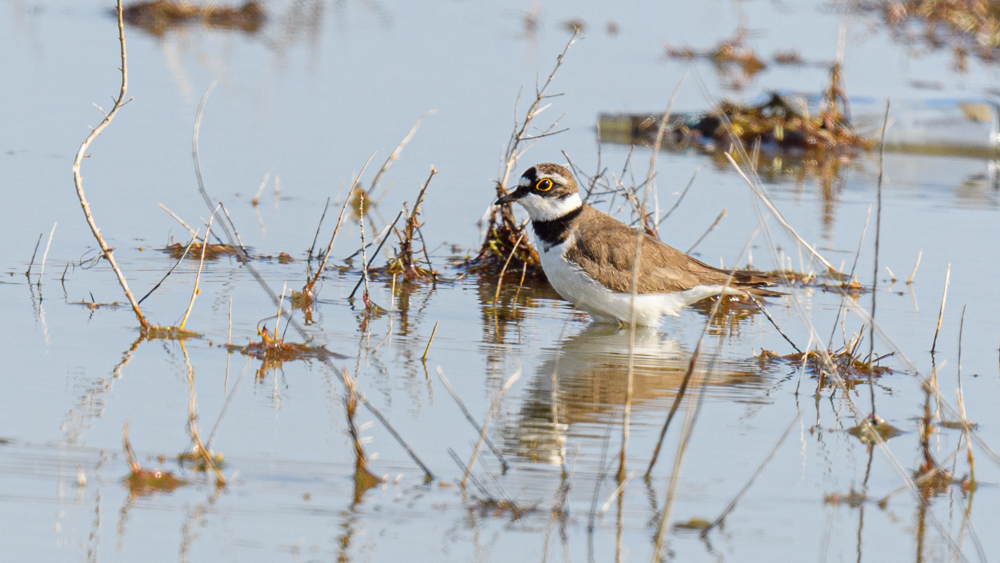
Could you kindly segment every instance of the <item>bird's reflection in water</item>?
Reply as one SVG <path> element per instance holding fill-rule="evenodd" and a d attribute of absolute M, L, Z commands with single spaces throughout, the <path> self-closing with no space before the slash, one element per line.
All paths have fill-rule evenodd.
<path fill-rule="evenodd" d="M 565 339 L 535 371 L 535 375 L 527 385 L 524 402 L 518 414 L 504 431 L 504 449 L 506 453 L 528 461 L 559 464 L 560 451 L 573 425 L 620 422 L 621 408 L 625 402 L 628 375 L 630 329 L 603 324 L 592 324 L 580 333 Z M 680 344 L 655 328 L 638 327 L 635 336 L 632 412 L 653 409 L 667 411 L 686 373 L 691 356 Z M 760 376 L 747 370 L 741 371 L 730 366 L 716 366 L 710 385 L 726 386 L 747 383 Z"/>

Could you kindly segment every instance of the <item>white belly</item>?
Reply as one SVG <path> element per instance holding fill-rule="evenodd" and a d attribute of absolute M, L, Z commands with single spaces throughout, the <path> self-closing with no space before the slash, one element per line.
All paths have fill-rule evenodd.
<path fill-rule="evenodd" d="M 596 322 L 629 324 L 631 320 L 633 296 L 629 293 L 614 292 L 591 278 L 576 264 L 565 259 L 564 252 L 567 245 L 573 243 L 572 236 L 563 243 L 546 249 L 544 243 L 539 245 L 539 254 L 542 267 L 552 287 L 564 298 L 591 315 Z M 675 293 L 641 294 L 635 296 L 636 324 L 642 326 L 658 326 L 663 315 L 677 316 L 684 307 L 711 296 L 723 293 L 723 286 L 698 286 L 686 291 Z"/>

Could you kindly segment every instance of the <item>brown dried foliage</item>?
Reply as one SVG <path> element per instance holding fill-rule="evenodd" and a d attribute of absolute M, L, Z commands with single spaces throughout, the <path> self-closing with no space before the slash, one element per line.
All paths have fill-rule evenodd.
<path fill-rule="evenodd" d="M 222 6 L 215 6 L 211 2 L 203 6 L 196 6 L 189 2 L 166 0 L 155 0 L 130 5 L 124 9 L 123 18 L 128 23 L 142 28 L 153 35 L 160 36 L 175 27 L 199 22 L 209 27 L 224 29 L 238 29 L 251 34 L 258 31 L 266 19 L 266 15 L 262 6 L 257 1 L 250 1 L 238 8 Z"/>
<path fill-rule="evenodd" d="M 233 345 L 228 346 L 232 350 L 238 350 L 241 354 L 253 357 L 263 362 L 257 373 L 258 379 L 263 378 L 267 371 L 281 366 L 284 362 L 302 359 L 316 359 L 337 356 L 321 346 L 310 346 L 305 344 L 287 343 L 282 339 L 276 337 L 264 327 L 258 329 L 258 334 L 261 338 L 260 342 L 250 342 L 245 346 L 241 347 Z"/>
<path fill-rule="evenodd" d="M 967 70 L 966 56 L 971 52 L 984 62 L 994 62 L 998 60 L 998 49 L 1000 45 L 1000 2 L 992 0 L 869 0 L 857 3 L 858 10 L 879 13 L 898 40 L 913 44 L 920 43 L 933 49 L 950 48 L 955 55 L 955 68 L 960 71 Z"/>
<path fill-rule="evenodd" d="M 206 244 L 196 242 L 191 244 L 191 249 L 187 251 L 188 244 L 176 243 L 161 249 L 175 259 L 180 259 L 186 254 L 187 258 L 194 260 L 200 260 L 204 251 L 204 260 L 216 260 L 224 256 L 239 256 L 237 249 L 231 245 L 227 244 Z"/>

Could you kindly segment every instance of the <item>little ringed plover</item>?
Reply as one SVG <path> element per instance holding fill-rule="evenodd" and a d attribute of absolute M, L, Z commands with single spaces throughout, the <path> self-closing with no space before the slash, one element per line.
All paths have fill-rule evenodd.
<path fill-rule="evenodd" d="M 631 319 L 633 270 L 636 256 L 637 231 L 584 203 L 572 174 L 563 166 L 544 162 L 531 167 L 523 173 L 515 190 L 497 201 L 498 205 L 516 201 L 528 211 L 537 243 L 542 267 L 551 285 L 561 296 L 588 313 L 597 322 L 628 324 Z M 677 316 L 683 308 L 708 297 L 723 294 L 745 295 L 749 292 L 758 295 L 776 295 L 761 287 L 774 284 L 772 277 L 758 272 L 737 271 L 726 288 L 729 272 L 715 268 L 689 256 L 646 234 L 642 234 L 636 300 L 636 323 L 643 326 L 658 326 L 662 315 Z"/>

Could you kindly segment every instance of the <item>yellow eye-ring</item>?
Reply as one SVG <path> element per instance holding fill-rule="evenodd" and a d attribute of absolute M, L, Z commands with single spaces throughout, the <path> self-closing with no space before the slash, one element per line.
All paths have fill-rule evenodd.
<path fill-rule="evenodd" d="M 545 192 L 550 190 L 554 184 L 550 179 L 546 178 L 538 181 L 535 186 L 538 191 Z"/>

